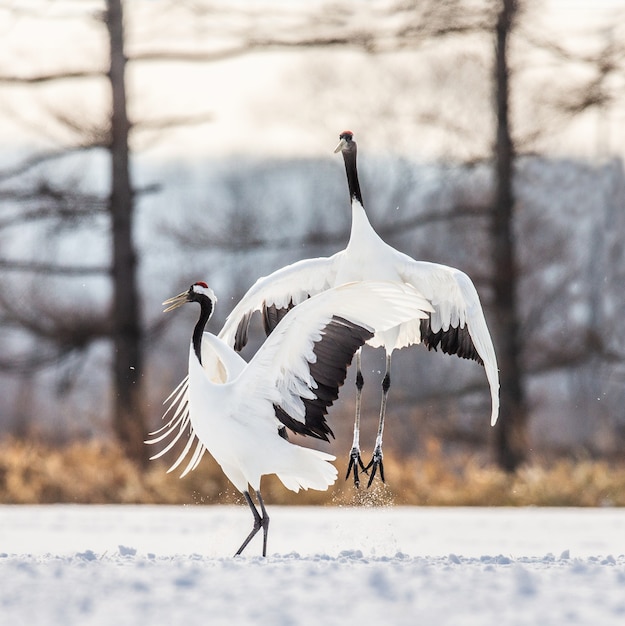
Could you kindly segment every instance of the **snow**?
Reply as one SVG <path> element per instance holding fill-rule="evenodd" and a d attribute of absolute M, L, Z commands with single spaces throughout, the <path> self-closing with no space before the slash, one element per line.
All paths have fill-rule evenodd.
<path fill-rule="evenodd" d="M 211 624 L 326 625 L 356 623 L 451 625 L 574 624 L 625 624 L 625 509 L 388 508 L 270 507 L 269 558 L 260 557 L 260 535 L 251 543 L 242 557 L 231 556 L 251 527 L 251 516 L 245 506 L 52 506 L 0 506 L 0 623 L 20 625 L 137 625 Z"/>

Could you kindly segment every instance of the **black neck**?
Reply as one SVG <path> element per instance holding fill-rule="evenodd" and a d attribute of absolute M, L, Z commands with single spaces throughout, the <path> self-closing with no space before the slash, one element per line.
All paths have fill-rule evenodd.
<path fill-rule="evenodd" d="M 350 196 L 350 200 L 356 200 L 364 207 L 361 194 L 358 177 L 356 161 L 357 153 L 354 145 L 352 150 L 343 150 L 343 155 Z"/>
<path fill-rule="evenodd" d="M 194 350 L 200 364 L 202 364 L 201 351 L 202 336 L 206 325 L 211 315 L 213 306 L 212 302 L 207 296 L 201 296 L 196 301 L 200 304 L 201 308 L 200 317 L 194 329 L 193 336 L 193 344 Z"/>

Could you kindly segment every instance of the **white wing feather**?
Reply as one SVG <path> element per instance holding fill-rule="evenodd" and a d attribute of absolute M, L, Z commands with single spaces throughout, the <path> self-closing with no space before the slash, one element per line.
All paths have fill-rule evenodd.
<path fill-rule="evenodd" d="M 413 286 L 398 283 L 365 281 L 360 283 L 349 283 L 321 293 L 292 309 L 280 323 L 253 357 L 246 368 L 233 384 L 242 386 L 240 396 L 255 404 L 264 401 L 282 406 L 295 420 L 304 421 L 304 407 L 300 397 L 314 397 L 310 390 L 314 385 L 310 372 L 310 363 L 315 361 L 314 343 L 320 339 L 322 330 L 334 316 L 342 317 L 369 330 L 385 330 L 412 319 L 424 319 L 432 309 L 429 303 Z"/>
<path fill-rule="evenodd" d="M 168 439 L 168 444 L 161 450 L 149 459 L 154 460 L 160 458 L 173 448 L 184 435 L 188 436 L 188 441 L 182 451 L 167 471 L 171 472 L 178 468 L 193 448 L 193 443 L 198 442 L 187 466 L 181 474 L 181 478 L 197 467 L 206 449 L 203 443 L 197 438 L 190 419 L 188 394 L 189 376 L 187 375 L 163 403 L 168 405 L 162 419 L 172 412 L 172 417 L 167 423 L 157 430 L 150 433 L 151 438 L 144 443 L 152 445 Z M 231 376 L 237 376 L 246 365 L 244 359 L 213 335 L 205 332 L 202 339 L 202 366 L 206 378 L 212 382 L 224 384 Z"/>
<path fill-rule="evenodd" d="M 431 327 L 433 332 L 446 331 L 451 327 L 456 328 L 466 326 L 474 346 L 484 365 L 491 392 L 491 426 L 496 423 L 499 411 L 499 376 L 496 355 L 477 292 L 470 278 L 460 270 L 442 265 L 432 263 L 415 261 L 408 256 L 398 253 L 403 261 L 398 267 L 398 272 L 403 280 L 415 286 L 432 304 L 434 311 L 431 316 Z"/>
<path fill-rule="evenodd" d="M 333 286 L 336 273 L 336 267 L 345 252 L 340 252 L 332 256 L 303 260 L 284 267 L 269 275 L 258 279 L 234 308 L 228 317 L 218 336 L 229 345 L 233 346 L 237 329 L 240 322 L 245 316 L 262 309 L 264 304 L 285 308 L 291 304 L 298 305 L 309 297 L 324 291 Z"/>

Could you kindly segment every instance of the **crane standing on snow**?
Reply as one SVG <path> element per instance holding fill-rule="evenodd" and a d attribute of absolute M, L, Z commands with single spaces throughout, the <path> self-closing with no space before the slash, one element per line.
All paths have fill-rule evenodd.
<path fill-rule="evenodd" d="M 197 466 L 207 449 L 234 485 L 244 496 L 254 516 L 254 527 L 235 554 L 240 555 L 259 530 L 263 528 L 263 556 L 266 555 L 269 519 L 260 491 L 261 477 L 275 473 L 286 487 L 296 492 L 301 488 L 324 490 L 336 481 L 337 470 L 330 462 L 335 456 L 290 443 L 285 428 L 326 440 L 331 431 L 324 416 L 336 398 L 354 354 L 373 334 L 374 329 L 385 330 L 412 319 L 425 319 L 432 308 L 414 287 L 388 282 L 362 282 L 347 284 L 322 292 L 289 312 L 248 363 L 222 340 L 204 330 L 213 312 L 216 299 L 212 290 L 203 282 L 197 282 L 186 291 L 164 302 L 167 312 L 191 301 L 200 304 L 200 317 L 194 329 L 189 354 L 188 377 L 170 397 L 173 418 L 146 442 L 152 444 L 171 439 L 168 445 L 151 458 L 159 458 L 185 434 L 190 437 L 187 444 L 170 471 L 181 463 L 197 439 L 196 448 L 182 476 Z M 250 487 L 255 492 L 261 511 L 253 503 Z"/>

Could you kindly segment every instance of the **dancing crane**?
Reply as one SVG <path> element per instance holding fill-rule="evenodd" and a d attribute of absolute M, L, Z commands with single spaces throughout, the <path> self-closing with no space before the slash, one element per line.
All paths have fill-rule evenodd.
<path fill-rule="evenodd" d="M 245 345 L 250 318 L 256 310 L 261 312 L 265 331 L 269 333 L 288 309 L 301 303 L 314 294 L 349 281 L 370 280 L 387 280 L 411 284 L 426 297 L 433 309 L 426 319 L 416 318 L 388 331 L 376 330 L 375 336 L 367 341 L 368 345 L 386 348 L 386 369 L 382 382 L 382 397 L 375 445 L 371 462 L 365 467 L 360 456 L 360 424 L 361 396 L 364 380 L 362 374 L 360 349 L 356 355 L 356 411 L 352 445 L 346 479 L 353 470 L 354 484 L 359 485 L 358 471 L 371 469 L 368 486 L 372 483 L 378 469 L 384 482 L 382 443 L 393 350 L 422 342 L 430 351 L 440 349 L 445 353 L 476 361 L 484 366 L 491 393 L 491 426 L 497 422 L 499 408 L 499 377 L 495 352 L 477 292 L 470 278 L 460 270 L 440 264 L 415 260 L 384 242 L 375 231 L 367 218 L 360 189 L 357 168 L 357 145 L 350 130 L 340 134 L 340 141 L 335 150 L 343 155 L 352 211 L 352 224 L 347 248 L 331 256 L 301 260 L 257 280 L 231 312 L 219 336 L 238 351 Z"/>
<path fill-rule="evenodd" d="M 288 441 L 287 428 L 295 432 L 326 440 L 332 432 L 326 420 L 327 410 L 335 401 L 355 352 L 374 335 L 374 329 L 386 330 L 411 319 L 425 319 L 432 308 L 414 287 L 386 282 L 365 282 L 346 284 L 312 297 L 286 315 L 248 363 L 222 340 L 204 330 L 213 312 L 217 298 L 205 282 L 196 282 L 186 291 L 164 302 L 167 312 L 188 302 L 200 304 L 200 317 L 194 329 L 189 354 L 188 376 L 169 398 L 173 417 L 162 428 L 150 434 L 149 444 L 170 441 L 154 458 L 162 456 L 184 435 L 188 435 L 188 443 L 169 471 L 181 464 L 195 442 L 197 446 L 182 476 L 197 466 L 207 449 L 234 485 L 244 496 L 255 518 L 253 528 L 235 554 L 239 556 L 259 530 L 263 529 L 263 556 L 266 556 L 269 519 L 260 490 L 261 476 L 275 473 L 287 488 L 296 492 L 301 488 L 324 490 L 336 481 L 337 470 L 330 462 L 336 458 L 324 452 L 296 445 Z M 261 512 L 254 505 L 250 488 L 255 492 Z"/>

